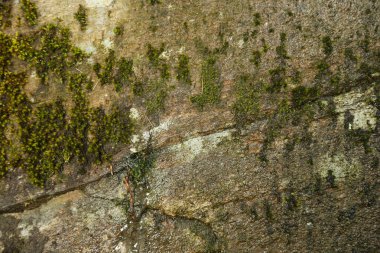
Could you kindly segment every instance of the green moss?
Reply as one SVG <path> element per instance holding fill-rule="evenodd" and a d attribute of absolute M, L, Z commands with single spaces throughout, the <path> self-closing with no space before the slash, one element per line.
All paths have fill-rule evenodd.
<path fill-rule="evenodd" d="M 11 38 L 7 35 L 3 33 L 0 30 L 0 80 L 2 79 L 4 75 L 6 70 L 11 63 L 12 54 L 11 50 L 12 42 Z"/>
<path fill-rule="evenodd" d="M 344 51 L 345 58 L 350 61 L 354 63 L 357 63 L 357 58 L 354 53 L 352 49 L 353 48 L 346 48 Z"/>
<path fill-rule="evenodd" d="M 158 0 L 149 0 L 149 3 L 152 5 L 156 5 L 162 3 Z"/>
<path fill-rule="evenodd" d="M 160 60 L 160 56 L 164 51 L 164 44 L 161 44 L 160 48 L 155 48 L 150 44 L 148 44 L 147 55 L 148 58 L 150 63 L 154 66 L 156 67 L 159 66 Z"/>
<path fill-rule="evenodd" d="M 277 48 L 276 46 L 276 52 L 279 58 L 282 59 L 289 59 L 289 57 L 287 53 L 286 46 L 285 41 L 286 43 L 286 35 L 285 33 L 281 33 L 280 36 L 280 44 Z"/>
<path fill-rule="evenodd" d="M 88 24 L 87 10 L 84 6 L 80 4 L 77 11 L 74 15 L 74 17 L 78 22 L 82 31 L 86 30 L 86 28 Z"/>
<path fill-rule="evenodd" d="M 133 69 L 133 60 L 131 59 L 127 59 L 123 56 L 118 62 L 117 66 L 118 66 L 114 77 L 114 81 L 115 91 L 120 92 L 123 86 L 128 85 L 132 82 L 132 78 L 134 74 Z"/>
<path fill-rule="evenodd" d="M 262 55 L 260 51 L 257 50 L 253 51 L 252 56 L 252 58 L 250 59 L 250 63 L 251 61 L 257 68 L 260 65 L 261 61 L 261 55 Z"/>
<path fill-rule="evenodd" d="M 120 25 L 116 26 L 113 30 L 113 31 L 116 36 L 121 36 L 124 32 L 124 27 Z"/>
<path fill-rule="evenodd" d="M 292 82 L 296 84 L 298 84 L 302 83 L 302 76 L 300 71 L 299 70 L 295 70 L 292 75 L 291 78 Z"/>
<path fill-rule="evenodd" d="M 191 97 L 191 102 L 197 106 L 201 110 L 208 104 L 217 104 L 220 100 L 221 90 L 221 86 L 219 78 L 220 78 L 220 73 L 216 65 L 216 59 L 213 57 L 208 57 L 204 62 L 202 66 L 201 76 L 202 92 L 201 94 Z"/>
<path fill-rule="evenodd" d="M 67 125 L 64 155 L 65 155 L 65 161 L 70 161 L 73 157 L 77 157 L 80 164 L 85 164 L 87 161 L 88 133 L 89 125 L 89 106 L 84 91 L 83 91 L 89 81 L 85 75 L 81 74 L 72 74 L 69 79 L 68 84 L 69 89 L 72 95 L 74 105 L 71 110 L 69 122 Z"/>
<path fill-rule="evenodd" d="M 286 12 L 289 17 L 293 17 L 294 15 L 294 13 L 289 10 L 286 11 Z"/>
<path fill-rule="evenodd" d="M 110 156 L 106 146 L 110 143 L 128 144 L 133 131 L 133 124 L 129 116 L 129 109 L 114 105 L 111 109 L 108 115 L 105 113 L 104 109 L 100 108 L 91 109 L 90 114 L 90 127 L 89 132 L 92 137 L 90 140 L 88 149 L 89 155 L 94 162 L 98 164 L 109 160 Z"/>
<path fill-rule="evenodd" d="M 38 14 L 37 7 L 35 3 L 29 0 L 21 0 L 21 8 L 23 12 L 25 18 L 27 22 L 30 26 L 35 26 L 37 23 L 38 18 Z"/>
<path fill-rule="evenodd" d="M 270 202 L 267 200 L 265 200 L 263 204 L 264 213 L 264 217 L 265 217 L 267 221 L 272 221 L 273 219 L 273 214 L 271 208 L 272 210 Z"/>
<path fill-rule="evenodd" d="M 256 84 L 247 76 L 241 76 L 235 87 L 235 93 L 236 99 L 233 108 L 236 121 L 241 125 L 248 121 L 252 121 L 257 116 L 260 111 L 259 97 L 261 86 L 260 84 Z"/>
<path fill-rule="evenodd" d="M 319 92 L 317 88 L 315 87 L 310 87 L 301 86 L 294 88 L 292 91 L 292 101 L 293 107 L 298 108 L 299 108 L 308 103 L 313 101 L 319 97 Z"/>
<path fill-rule="evenodd" d="M 270 79 L 271 85 L 267 87 L 267 90 L 272 93 L 282 91 L 280 90 L 287 87 L 286 76 L 286 72 L 285 67 L 277 67 L 277 68 L 269 70 Z"/>
<path fill-rule="evenodd" d="M 286 192 L 283 197 L 283 203 L 287 211 L 295 211 L 297 209 L 298 205 L 296 195 L 293 191 L 290 190 Z"/>
<path fill-rule="evenodd" d="M 184 83 L 184 84 L 191 85 L 191 80 L 189 66 L 189 57 L 186 55 L 182 54 L 178 57 L 177 76 L 177 80 Z"/>
<path fill-rule="evenodd" d="M 144 92 L 144 86 L 142 82 L 140 81 L 135 81 L 137 82 L 133 82 L 132 87 L 132 91 L 135 96 L 142 96 Z"/>
<path fill-rule="evenodd" d="M 159 67 L 160 77 L 164 80 L 168 80 L 170 77 L 170 69 L 169 65 L 165 62 L 163 61 Z"/>
<path fill-rule="evenodd" d="M 323 51 L 326 56 L 330 56 L 332 54 L 333 50 L 333 44 L 331 38 L 328 36 L 326 36 L 322 38 L 322 41 Z"/>
<path fill-rule="evenodd" d="M 369 144 L 370 139 L 373 133 L 373 131 L 368 130 L 364 130 L 360 128 L 358 129 L 351 129 L 346 132 L 346 137 L 351 141 L 358 144 L 362 144 L 362 145 L 364 149 L 365 153 L 371 153 L 372 151 L 371 147 Z"/>
<path fill-rule="evenodd" d="M 243 35 L 243 40 L 245 43 L 248 42 L 249 38 L 250 38 L 249 33 L 249 31 L 246 31 Z"/>
<path fill-rule="evenodd" d="M 267 44 L 265 39 L 263 38 L 261 39 L 263 52 L 266 53 L 269 51 L 269 48 L 268 44 Z"/>
<path fill-rule="evenodd" d="M 359 42 L 361 43 L 358 45 L 362 48 L 365 53 L 368 53 L 370 51 L 369 48 L 370 44 L 369 35 L 367 34 L 365 34 L 365 36 L 363 40 Z"/>
<path fill-rule="evenodd" d="M 155 48 L 150 44 L 148 44 L 147 56 L 152 67 L 156 68 L 159 70 L 161 78 L 165 80 L 169 79 L 170 77 L 169 65 L 167 64 L 165 60 L 160 58 L 160 56 L 164 51 L 165 45 L 163 44 L 161 44 L 160 48 Z"/>
<path fill-rule="evenodd" d="M 102 114 L 89 108 L 86 91 L 92 87 L 93 83 L 78 67 L 87 56 L 83 51 L 71 44 L 69 30 L 55 24 L 48 24 L 28 34 L 17 34 L 13 37 L 0 32 L 0 138 L 0 178 L 11 168 L 24 168 L 33 184 L 43 186 L 50 177 L 62 170 L 66 162 L 77 161 L 83 167 L 93 161 L 100 162 L 108 158 L 111 150 L 107 148 L 110 143 L 125 144 L 129 142 L 129 138 L 133 129 L 133 125 L 129 118 L 129 108 L 112 107 L 109 114 Z M 49 101 L 39 101 L 38 106 L 31 103 L 23 90 L 27 80 L 27 75 L 19 70 L 35 68 L 43 84 L 47 84 L 61 88 L 60 94 L 68 97 L 68 102 L 52 97 L 48 97 Z M 111 74 L 107 76 L 107 71 L 112 73 L 113 61 L 112 53 L 104 67 L 99 66 L 98 72 L 104 79 L 113 78 L 120 83 L 125 83 L 131 74 L 132 63 L 124 59 L 120 60 L 115 76 Z M 19 64 L 12 65 L 12 61 Z"/>
<path fill-rule="evenodd" d="M 330 188 L 334 188 L 336 187 L 335 182 L 336 177 L 333 172 L 332 170 L 328 170 L 327 172 L 326 181 L 328 184 Z"/>
<path fill-rule="evenodd" d="M 12 1 L 10 0 L 4 0 L 0 2 L 0 29 L 4 29 L 10 27 L 11 25 L 11 17 L 12 5 Z"/>
<path fill-rule="evenodd" d="M 319 78 L 323 76 L 328 75 L 330 71 L 330 67 L 326 60 L 324 59 L 317 62 L 316 67 L 318 71 L 317 74 L 317 78 Z"/>
<path fill-rule="evenodd" d="M 46 180 L 57 172 L 63 168 L 64 161 L 62 149 L 65 138 L 65 128 L 66 124 L 65 117 L 65 110 L 61 101 L 59 99 L 58 101 L 46 104 L 37 108 L 34 114 L 31 122 L 27 128 L 28 132 L 28 138 L 23 139 L 25 150 L 27 157 L 24 163 L 24 167 L 27 172 L 32 183 L 42 187 Z"/>
<path fill-rule="evenodd" d="M 260 13 L 255 13 L 254 16 L 253 22 L 254 20 L 254 26 L 256 26 L 256 27 L 260 25 L 261 25 L 262 22 Z"/>
<path fill-rule="evenodd" d="M 151 81 L 148 85 L 146 89 L 146 92 L 147 100 L 145 104 L 147 111 L 148 114 L 151 115 L 157 114 L 159 112 L 164 110 L 165 108 L 165 102 L 168 95 L 168 89 L 166 83 L 163 81 Z"/>
<path fill-rule="evenodd" d="M 147 146 L 143 151 L 138 153 L 134 153 L 131 157 L 132 161 L 132 165 L 129 171 L 128 172 L 129 177 L 134 184 L 137 185 L 142 183 L 146 183 L 144 181 L 146 177 L 146 175 L 149 171 L 154 166 L 155 158 L 155 154 L 154 154 L 152 146 L 151 141 L 152 136 L 150 136 L 148 141 Z"/>
<path fill-rule="evenodd" d="M 89 144 L 88 151 L 91 158 L 95 163 L 99 164 L 109 159 L 109 156 L 106 151 L 105 147 L 108 141 L 107 130 L 107 118 L 104 109 L 100 108 L 93 108 L 90 112 L 90 116 L 91 122 L 89 131 L 92 137 Z"/>
<path fill-rule="evenodd" d="M 105 60 L 105 62 L 104 66 L 103 66 L 98 63 L 95 64 L 93 68 L 99 79 L 101 85 L 105 85 L 112 84 L 113 82 L 113 75 L 115 60 L 115 51 L 110 49 L 107 57 Z"/>
<path fill-rule="evenodd" d="M 258 30 L 253 30 L 251 33 L 251 37 L 253 38 L 257 38 L 256 37 L 258 33 Z"/>
<path fill-rule="evenodd" d="M 41 83 L 45 84 L 50 74 L 57 75 L 64 83 L 67 78 L 66 72 L 67 72 L 69 68 L 84 60 L 88 56 L 78 48 L 73 46 L 70 41 L 70 32 L 68 29 L 55 24 L 49 24 L 44 26 L 38 31 L 29 36 L 23 35 L 19 35 L 12 40 L 12 52 L 19 57 L 18 58 L 31 64 L 36 70 L 37 74 L 41 79 Z"/>

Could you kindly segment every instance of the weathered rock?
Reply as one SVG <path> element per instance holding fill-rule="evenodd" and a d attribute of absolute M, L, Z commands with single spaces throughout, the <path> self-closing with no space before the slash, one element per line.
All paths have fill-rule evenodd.
<path fill-rule="evenodd" d="M 380 5 L 375 1 L 226 1 L 157 1 L 117 0 L 113 1 L 87 0 L 83 2 L 89 10 L 89 23 L 86 32 L 81 32 L 73 16 L 78 6 L 77 1 L 37 1 L 41 22 L 50 22 L 57 18 L 72 29 L 74 43 L 91 54 L 90 63 L 104 58 L 107 49 L 112 48 L 119 54 L 135 59 L 134 71 L 139 78 L 157 78 L 144 68 L 147 43 L 157 46 L 165 42 L 165 51 L 159 56 L 169 61 L 172 77 L 168 82 L 173 88 L 167 98 L 165 110 L 154 117 L 146 116 L 145 98 L 134 98 L 132 114 L 139 126 L 130 147 L 123 149 L 114 157 L 112 174 L 108 164 L 91 168 L 83 175 L 78 175 L 74 166 L 65 170 L 60 183 L 59 175 L 44 189 L 29 185 L 23 172 L 10 173 L 0 181 L 0 252 L 375 252 L 380 248 L 379 227 L 379 163 L 380 141 L 378 64 Z M 234 113 L 235 85 L 241 75 L 253 75 L 256 83 L 268 86 L 271 81 L 269 72 L 282 64 L 286 67 L 287 90 L 271 93 L 263 89 L 259 97 L 259 110 L 255 119 L 240 123 Z M 216 105 L 208 105 L 200 112 L 188 98 L 202 92 L 201 71 L 205 47 L 210 51 L 217 51 L 217 66 L 221 73 L 221 102 Z M 131 199 L 123 181 L 132 168 L 127 163 L 132 151 L 142 151 L 151 133 L 155 162 L 143 182 L 134 186 L 134 208 L 130 207 Z M 306 87 L 320 87 L 319 96 L 306 99 L 301 108 L 278 109 L 285 99 L 292 99 L 290 91 L 301 84 Z M 90 104 L 108 106 L 114 100 L 126 101 L 126 94 L 117 94 L 108 87 L 98 85 L 90 95 Z M 179 53 L 186 53 L 190 58 L 191 86 L 187 87 L 177 82 L 174 74 Z M 331 37 L 333 50 L 328 57 L 323 51 L 323 37 Z M 112 29 L 122 23 L 125 31 L 121 37 L 116 37 Z M 261 51 L 260 65 L 255 67 L 252 52 Z M 322 61 L 328 62 L 329 72 L 325 73 L 318 65 Z M 285 34 L 286 58 L 281 47 L 281 33 Z M 303 78 L 298 84 L 292 73 L 298 72 Z M 340 75 L 340 85 L 332 81 L 334 75 Z M 362 63 L 376 66 L 364 71 Z M 356 61 L 347 53 L 349 48 L 355 53 Z M 229 46 L 223 52 L 223 46 L 227 41 Z M 13 15 L 19 15 L 16 7 Z"/>

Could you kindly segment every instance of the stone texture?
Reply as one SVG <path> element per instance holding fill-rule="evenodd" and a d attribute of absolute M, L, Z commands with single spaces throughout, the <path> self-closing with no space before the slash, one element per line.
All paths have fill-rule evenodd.
<path fill-rule="evenodd" d="M 46 0 L 37 2 L 42 22 L 50 22 L 57 18 L 72 29 L 75 44 L 93 54 L 90 62 L 104 58 L 107 48 L 114 48 L 117 54 L 135 58 L 135 72 L 140 77 L 148 73 L 144 72 L 146 44 L 158 45 L 166 43 L 164 56 L 170 62 L 173 72 L 170 84 L 174 86 L 166 103 L 166 110 L 153 120 L 146 116 L 143 101 L 134 101 L 133 113 L 140 126 L 131 146 L 121 150 L 113 159 L 114 173 L 110 174 L 109 165 L 95 166 L 84 175 L 71 173 L 76 168 L 70 168 L 43 190 L 28 184 L 23 172 L 12 173 L 0 182 L 0 252 L 375 252 L 380 248 L 379 217 L 379 153 L 380 149 L 379 126 L 379 80 L 368 83 L 357 75 L 358 66 L 348 63 L 344 56 L 345 48 L 353 48 L 361 62 L 378 60 L 380 7 L 377 1 L 212 1 L 163 1 L 155 6 L 141 0 L 79 1 L 89 9 L 89 25 L 86 32 L 81 33 L 73 17 L 79 2 L 71 0 L 62 1 Z M 298 125 L 286 120 L 272 142 L 266 142 L 273 113 L 281 98 L 290 94 L 263 94 L 260 100 L 260 114 L 257 120 L 238 128 L 232 111 L 234 85 L 241 73 L 254 75 L 257 81 L 268 82 L 268 70 L 275 68 L 278 63 L 275 48 L 280 44 L 280 33 L 287 33 L 286 46 L 289 58 L 287 65 L 289 71 L 299 70 L 303 78 L 302 84 L 306 86 L 317 83 L 324 87 L 330 85 L 325 79 L 317 79 L 316 62 L 324 58 L 321 38 L 328 35 L 332 38 L 334 50 L 330 60 L 331 70 L 339 70 L 346 79 L 346 87 L 338 92 L 329 91 L 307 104 L 315 109 L 308 124 L 302 114 Z M 189 97 L 201 91 L 200 68 L 203 57 L 197 48 L 197 41 L 201 41 L 211 49 L 219 48 L 224 40 L 230 44 L 226 52 L 217 59 L 223 85 L 221 104 L 199 111 L 189 102 Z M 135 215 L 128 206 L 129 198 L 122 180 L 129 168 L 125 161 L 132 151 L 140 151 L 145 145 L 152 132 L 156 164 L 147 175 L 146 183 L 135 187 Z M 176 82 L 174 69 L 177 55 L 182 52 L 188 54 L 191 60 L 192 87 L 183 87 Z M 91 103 L 108 105 L 112 100 L 125 99 L 104 87 L 97 86 L 92 95 Z M 260 68 L 255 68 L 250 61 L 252 51 L 263 47 L 263 38 L 270 50 L 262 56 Z M 377 52 L 377 56 L 369 56 L 359 50 L 366 33 L 369 39 L 371 52 Z M 121 38 L 115 38 L 112 30 L 119 23 L 124 24 L 125 31 Z M 260 12 L 261 24 L 255 28 L 253 15 Z M 355 130 L 367 131 L 368 138 L 353 135 Z M 322 109 L 331 105 L 334 109 L 331 115 Z M 298 85 L 289 81 L 290 90 Z M 264 146 L 266 161 L 262 159 Z"/>

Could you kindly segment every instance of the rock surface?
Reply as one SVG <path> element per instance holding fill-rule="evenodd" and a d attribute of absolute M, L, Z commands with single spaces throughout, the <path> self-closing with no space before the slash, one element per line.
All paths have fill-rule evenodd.
<path fill-rule="evenodd" d="M 380 37 L 378 29 L 380 17 L 380 2 L 367 0 L 357 1 L 213 1 L 158 1 L 126 0 L 80 0 L 89 9 L 89 25 L 83 34 L 73 17 L 78 1 L 36 0 L 43 22 L 50 22 L 59 17 L 65 25 L 71 27 L 75 44 L 93 54 L 92 59 L 103 59 L 107 48 L 113 48 L 120 54 L 136 59 L 137 65 L 145 63 L 146 43 L 158 46 L 165 42 L 165 51 L 160 55 L 170 62 L 173 73 L 169 83 L 174 87 L 168 97 L 164 111 L 157 117 L 147 118 L 143 99 L 134 102 L 133 107 L 139 127 L 134 143 L 114 156 L 112 174 L 108 165 L 96 166 L 83 175 L 64 177 L 43 189 L 29 185 L 23 173 L 13 173 L 0 181 L 0 252 L 376 252 L 380 247 L 379 169 L 380 133 L 379 111 L 380 91 L 379 73 L 372 69 L 366 78 L 361 77 L 359 62 L 379 63 Z M 234 88 L 241 74 L 253 74 L 258 82 L 269 82 L 268 71 L 282 64 L 278 55 L 281 33 L 286 34 L 287 72 L 300 71 L 303 86 L 320 85 L 324 90 L 323 94 L 306 102 L 307 109 L 296 111 L 284 120 L 277 120 L 282 115 L 277 106 L 289 93 L 265 93 L 259 98 L 260 111 L 255 119 L 239 124 L 232 106 L 236 100 Z M 203 88 L 199 72 L 204 56 L 198 51 L 202 45 L 212 49 L 221 48 L 226 40 L 230 46 L 217 57 L 222 87 L 221 103 L 199 110 L 190 102 L 189 97 L 201 93 Z M 155 160 L 143 183 L 134 186 L 133 209 L 131 198 L 123 180 L 130 169 L 128 160 L 132 152 L 144 148 L 151 133 Z M 326 57 L 323 52 L 322 37 L 331 36 L 334 49 L 329 59 L 331 72 L 339 70 L 344 80 L 344 88 L 334 89 L 328 75 L 320 74 L 315 62 Z M 183 51 L 189 54 L 192 85 L 188 87 L 177 83 L 175 76 L 176 56 Z M 98 86 L 90 103 L 106 104 L 122 97 Z M 268 52 L 262 55 L 259 69 L 252 62 L 252 51 L 268 47 Z M 121 38 L 114 37 L 113 28 L 124 23 L 124 32 Z M 346 48 L 353 48 L 357 58 L 356 63 L 348 60 Z M 365 53 L 360 47 L 368 39 L 370 53 Z M 288 89 L 298 86 L 288 74 Z M 143 68 L 135 67 L 137 75 L 144 76 Z"/>

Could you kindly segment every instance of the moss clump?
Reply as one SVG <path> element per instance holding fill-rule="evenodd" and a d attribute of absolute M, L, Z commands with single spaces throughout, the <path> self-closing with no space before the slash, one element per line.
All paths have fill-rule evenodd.
<path fill-rule="evenodd" d="M 185 84 L 191 85 L 191 80 L 189 66 L 189 57 L 186 55 L 182 54 L 178 57 L 177 76 L 177 80 L 184 83 Z"/>
<path fill-rule="evenodd" d="M 26 77 L 25 73 L 13 73 L 6 71 L 0 77 L 0 135 L 1 139 L 0 144 L 0 177 L 4 175 L 11 168 L 19 165 L 17 156 L 21 154 L 11 154 L 11 147 L 16 137 L 6 135 L 10 126 L 17 122 L 21 127 L 25 128 L 29 119 L 31 111 L 31 107 L 26 95 L 22 90 L 26 83 Z M 21 129 L 17 134 L 17 140 L 22 135 L 28 134 L 28 131 Z M 16 158 L 14 160 L 10 157 Z"/>
<path fill-rule="evenodd" d="M 159 70 L 161 78 L 164 80 L 166 80 L 170 78 L 170 75 L 169 66 L 164 59 L 161 59 L 160 56 L 164 51 L 165 45 L 163 44 L 161 44 L 160 48 L 155 48 L 150 44 L 148 44 L 147 56 L 152 67 L 156 68 Z"/>
<path fill-rule="evenodd" d="M 10 0 L 3 0 L 1 1 L 0 2 L 0 29 L 3 29 L 11 26 L 11 17 L 12 5 L 12 1 Z"/>
<path fill-rule="evenodd" d="M 93 68 L 96 74 L 100 81 L 100 83 L 101 85 L 112 84 L 113 80 L 113 70 L 115 62 L 115 54 L 114 50 L 109 50 L 107 58 L 106 57 L 105 62 L 104 66 L 103 66 L 98 63 L 95 64 Z"/>
<path fill-rule="evenodd" d="M 280 90 L 287 87 L 286 76 L 286 71 L 285 67 L 278 66 L 277 68 L 269 70 L 270 79 L 271 85 L 267 87 L 267 90 L 272 93 L 282 91 Z"/>
<path fill-rule="evenodd" d="M 278 67 L 274 69 L 269 70 L 270 82 L 270 86 L 268 86 L 267 90 L 272 93 L 282 91 L 280 90 L 287 87 L 286 76 L 286 60 L 290 59 L 289 58 L 287 54 L 286 45 L 285 46 L 286 38 L 286 34 L 281 32 L 280 37 L 280 44 L 277 48 L 276 46 L 276 51 L 278 59 Z"/>
<path fill-rule="evenodd" d="M 191 102 L 197 106 L 201 110 L 208 104 L 217 104 L 220 100 L 221 91 L 220 76 L 219 70 L 217 68 L 216 63 L 216 59 L 210 55 L 204 62 L 202 66 L 201 76 L 202 92 L 201 94 L 191 97 Z"/>
<path fill-rule="evenodd" d="M 108 115 L 105 113 L 104 109 L 100 108 L 91 109 L 90 116 L 91 123 L 90 128 L 90 134 L 92 137 L 90 141 L 88 150 L 89 152 L 89 156 L 98 164 L 108 160 L 109 158 L 109 152 L 107 152 L 107 145 L 112 142 L 118 144 L 128 144 L 131 135 L 133 130 L 133 125 L 129 117 L 129 110 L 126 108 L 124 108 L 114 105 L 111 109 Z"/>
<path fill-rule="evenodd" d="M 280 44 L 277 48 L 276 46 L 276 52 L 278 56 L 281 60 L 289 59 L 289 57 L 287 53 L 286 46 L 285 41 L 286 43 L 286 35 L 285 33 L 281 33 L 280 36 Z"/>
<path fill-rule="evenodd" d="M 345 58 L 350 61 L 354 63 L 357 63 L 357 58 L 354 53 L 352 49 L 353 48 L 346 48 L 344 51 Z"/>
<path fill-rule="evenodd" d="M 317 88 L 315 87 L 310 87 L 301 86 L 294 88 L 292 91 L 292 103 L 294 108 L 300 108 L 307 103 L 313 101 L 319 97 L 319 92 Z"/>
<path fill-rule="evenodd" d="M 134 74 L 133 69 L 133 61 L 134 60 L 123 57 L 118 61 L 117 65 L 117 69 L 116 72 L 114 76 L 114 81 L 115 91 L 120 92 L 123 86 L 130 84 L 132 82 L 132 78 Z"/>
<path fill-rule="evenodd" d="M 328 36 L 324 36 L 322 39 L 322 41 L 323 51 L 326 56 L 330 56 L 332 54 L 333 50 L 333 44 L 331 38 Z"/>
<path fill-rule="evenodd" d="M 28 138 L 23 139 L 26 154 L 27 154 L 24 164 L 26 170 L 32 183 L 42 187 L 46 180 L 55 173 L 62 169 L 64 162 L 62 149 L 65 138 L 65 128 L 66 124 L 65 117 L 65 110 L 61 101 L 59 100 L 55 102 L 46 104 L 37 108 L 34 114 L 31 122 L 27 128 Z"/>
<path fill-rule="evenodd" d="M 113 30 L 113 31 L 116 36 L 121 36 L 124 32 L 124 27 L 120 25 L 116 26 Z"/>
<path fill-rule="evenodd" d="M 263 38 L 261 39 L 262 45 L 262 49 L 264 53 L 267 53 L 269 51 L 269 47 L 268 44 L 267 44 L 265 39 Z"/>
<path fill-rule="evenodd" d="M 261 58 L 262 54 L 260 51 L 257 50 L 253 51 L 252 56 L 252 58 L 250 59 L 250 63 L 251 62 L 257 67 L 259 66 L 261 62 Z"/>
<path fill-rule="evenodd" d="M 69 89 L 72 95 L 74 105 L 71 110 L 69 122 L 67 125 L 65 146 L 66 146 L 64 154 L 65 154 L 65 160 L 68 161 L 72 159 L 73 157 L 77 157 L 80 164 L 85 164 L 87 161 L 88 133 L 89 125 L 89 106 L 84 91 L 83 91 L 89 81 L 85 75 L 81 74 L 72 74 L 69 79 L 68 84 Z"/>
<path fill-rule="evenodd" d="M 87 10 L 84 6 L 80 4 L 77 11 L 74 15 L 74 17 L 78 22 L 82 31 L 86 30 L 88 23 L 87 18 L 88 20 L 87 14 Z"/>
<path fill-rule="evenodd" d="M 264 214 L 264 216 L 267 221 L 272 221 L 273 219 L 273 214 L 271 209 L 271 205 L 269 201 L 267 200 L 265 200 L 263 204 Z"/>
<path fill-rule="evenodd" d="M 242 76 L 238 82 L 235 87 L 235 92 L 236 100 L 233 106 L 233 108 L 236 120 L 240 125 L 248 121 L 252 121 L 259 112 L 260 107 L 259 98 L 259 93 L 260 85 L 255 84 L 248 76 Z"/>
<path fill-rule="evenodd" d="M 56 24 L 49 24 L 44 26 L 36 32 L 29 35 L 19 35 L 12 40 L 12 52 L 21 60 L 26 61 L 36 68 L 37 76 L 41 78 L 41 83 L 45 84 L 50 74 L 57 75 L 64 84 L 67 78 L 66 72 L 72 67 L 83 61 L 87 56 L 83 51 L 78 48 L 73 46 L 70 41 L 70 32 L 68 29 Z"/>
<path fill-rule="evenodd" d="M 254 16 L 254 26 L 256 26 L 256 27 L 260 25 L 261 25 L 262 22 L 260 13 L 255 13 Z"/>
<path fill-rule="evenodd" d="M 324 76 L 329 76 L 330 72 L 330 67 L 326 60 L 327 59 L 322 59 L 316 63 L 316 67 L 318 71 L 316 75 L 316 78 L 320 78 Z"/>
<path fill-rule="evenodd" d="M 149 0 L 149 3 L 152 5 L 160 4 L 161 2 L 158 0 Z"/>
<path fill-rule="evenodd" d="M 160 60 L 160 56 L 164 51 L 164 44 L 161 44 L 160 48 L 155 48 L 150 44 L 148 44 L 147 55 L 148 58 L 150 63 L 155 67 L 159 66 Z"/>
<path fill-rule="evenodd" d="M 11 64 L 12 54 L 11 50 L 12 42 L 11 38 L 7 35 L 3 33 L 0 30 L 0 81 L 2 77 L 3 77 L 8 66 Z"/>
<path fill-rule="evenodd" d="M 37 24 L 38 16 L 37 7 L 35 3 L 29 0 L 21 0 L 21 8 L 23 12 L 25 18 L 27 22 L 30 26 L 34 26 Z"/>
<path fill-rule="evenodd" d="M 327 172 L 326 181 L 328 184 L 330 188 L 335 188 L 336 186 L 335 181 L 336 177 L 333 172 L 332 170 L 328 170 Z"/>
<path fill-rule="evenodd" d="M 149 115 L 153 115 L 159 112 L 159 111 L 163 111 L 165 107 L 165 101 L 168 95 L 168 90 L 167 86 L 165 82 L 161 80 L 157 81 L 151 81 L 146 88 L 146 101 L 145 105 L 146 105 L 147 112 Z"/>
<path fill-rule="evenodd" d="M 355 143 L 362 144 L 362 145 L 364 149 L 365 153 L 371 153 L 372 151 L 372 150 L 369 144 L 370 139 L 373 133 L 373 131 L 368 130 L 364 130 L 360 128 L 358 129 L 352 129 L 347 131 L 346 136 L 347 138 Z"/>
<path fill-rule="evenodd" d="M 110 154 L 109 144 L 127 144 L 133 128 L 132 123 L 129 119 L 129 112 L 128 108 L 113 107 L 108 114 L 104 114 L 104 122 L 101 113 L 93 113 L 87 99 L 86 89 L 91 89 L 93 82 L 89 80 L 86 74 L 77 74 L 79 64 L 88 56 L 71 43 L 69 30 L 56 24 L 48 24 L 28 34 L 18 34 L 11 36 L 0 32 L 0 139 L 0 178 L 11 168 L 23 168 L 27 173 L 32 183 L 41 187 L 54 174 L 61 171 L 66 163 L 75 159 L 83 167 L 93 161 L 104 161 Z M 40 106 L 34 105 L 29 101 L 24 91 L 24 87 L 27 81 L 27 75 L 22 70 L 36 68 L 37 75 L 41 78 L 41 83 L 59 87 L 63 96 L 68 95 L 68 100 L 64 101 L 50 96 L 50 101 L 41 101 Z M 120 83 L 127 82 L 124 73 L 131 74 L 131 65 L 128 61 L 122 60 L 115 79 Z M 107 61 L 104 68 L 100 67 L 98 72 L 102 74 L 113 67 Z"/>
<path fill-rule="evenodd" d="M 293 73 L 291 77 L 292 82 L 296 84 L 300 84 L 302 81 L 302 76 L 300 71 L 299 70 L 295 70 L 294 72 L 293 70 Z"/>

